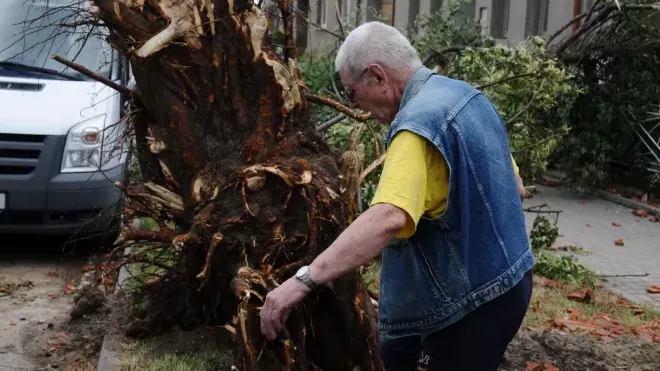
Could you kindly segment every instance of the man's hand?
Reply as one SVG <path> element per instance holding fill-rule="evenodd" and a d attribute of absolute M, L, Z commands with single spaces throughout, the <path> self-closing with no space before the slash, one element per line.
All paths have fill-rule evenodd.
<path fill-rule="evenodd" d="M 291 311 L 311 290 L 303 283 L 294 277 L 291 277 L 275 289 L 268 293 L 260 314 L 261 318 L 261 332 L 270 340 L 275 339 L 280 331 L 283 327 Z"/>

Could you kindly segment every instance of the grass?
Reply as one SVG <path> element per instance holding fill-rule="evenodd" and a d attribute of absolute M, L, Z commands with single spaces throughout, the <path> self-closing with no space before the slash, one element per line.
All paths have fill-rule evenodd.
<path fill-rule="evenodd" d="M 136 341 L 123 344 L 118 363 L 115 369 L 119 371 L 160 371 L 164 370 L 173 371 L 211 371 L 223 369 L 229 369 L 233 360 L 233 355 L 226 352 L 221 352 L 209 346 L 204 348 L 182 353 L 171 352 L 167 352 L 156 345 L 141 341 Z"/>
<path fill-rule="evenodd" d="M 594 301 L 590 303 L 585 303 L 572 300 L 567 297 L 569 293 L 583 289 L 585 285 L 575 282 L 564 283 L 555 288 L 543 286 L 541 276 L 535 276 L 532 298 L 529 309 L 523 323 L 523 328 L 541 328 L 551 324 L 556 319 L 564 319 L 569 317 L 569 309 L 577 309 L 576 319 L 582 321 L 588 321 L 600 314 L 605 314 L 609 317 L 620 322 L 625 327 L 633 329 L 645 325 L 654 325 L 656 321 L 660 320 L 660 314 L 653 307 L 642 305 L 634 305 L 625 299 L 597 285 L 593 290 Z M 641 314 L 635 314 L 635 306 L 644 310 Z"/>
<path fill-rule="evenodd" d="M 535 275 L 533 293 L 529 309 L 523 323 L 523 328 L 537 329 L 552 326 L 555 319 L 569 319 L 569 309 L 578 314 L 574 318 L 581 321 L 588 321 L 600 314 L 606 314 L 611 318 L 620 322 L 625 328 L 634 329 L 646 325 L 657 325 L 660 320 L 660 313 L 652 307 L 647 305 L 636 305 L 597 284 L 590 285 L 593 273 L 579 270 L 579 274 L 575 274 L 575 269 L 571 263 L 568 270 L 571 274 L 566 274 L 565 269 L 558 269 L 559 273 L 555 274 L 562 280 L 557 287 L 551 287 L 543 286 L 541 275 Z M 379 285 L 380 261 L 376 261 L 362 272 L 362 277 L 370 292 L 379 293 Z M 568 298 L 569 293 L 583 289 L 591 286 L 593 291 L 594 301 L 590 303 L 578 302 Z M 640 314 L 636 314 L 635 308 L 641 308 L 644 312 Z M 564 266 L 565 262 L 561 261 L 560 267 Z M 556 265 L 553 260 L 550 266 Z M 551 273 L 556 269 L 549 269 Z M 577 280 L 569 278 L 578 278 Z"/>

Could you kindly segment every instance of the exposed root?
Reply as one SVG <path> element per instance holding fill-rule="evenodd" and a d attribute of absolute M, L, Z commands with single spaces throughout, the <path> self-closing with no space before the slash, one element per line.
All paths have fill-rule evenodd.
<path fill-rule="evenodd" d="M 312 180 L 312 174 L 309 170 L 303 169 L 297 173 L 295 173 L 296 169 L 284 169 L 280 166 L 276 165 L 269 166 L 263 165 L 254 165 L 242 170 L 241 169 L 241 174 L 246 177 L 246 181 L 249 187 L 249 179 L 253 179 L 255 177 L 259 177 L 261 173 L 266 172 L 271 173 L 279 177 L 289 186 L 309 184 Z M 254 185 L 254 180 L 252 182 Z"/>
<path fill-rule="evenodd" d="M 208 277 L 212 260 L 213 254 L 218 246 L 218 245 L 222 243 L 224 237 L 221 233 L 217 232 L 213 235 L 210 246 L 207 253 L 205 262 L 203 270 L 197 275 L 198 279 L 202 280 L 202 284 L 200 288 L 204 286 Z"/>

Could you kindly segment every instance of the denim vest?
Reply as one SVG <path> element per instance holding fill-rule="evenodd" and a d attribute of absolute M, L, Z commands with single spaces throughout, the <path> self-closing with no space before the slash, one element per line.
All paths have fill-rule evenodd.
<path fill-rule="evenodd" d="M 399 110 L 386 137 L 385 147 L 401 129 L 414 132 L 434 144 L 447 161 L 450 181 L 446 211 L 437 219 L 422 218 L 414 235 L 383 249 L 379 306 L 379 335 L 382 340 L 409 335 L 424 335 L 451 325 L 479 306 L 497 297 L 515 285 L 534 264 L 534 258 L 529 245 L 521 202 L 517 190 L 506 129 L 503 120 L 487 97 L 467 83 L 437 75 L 423 66 L 414 73 L 406 84 Z"/>

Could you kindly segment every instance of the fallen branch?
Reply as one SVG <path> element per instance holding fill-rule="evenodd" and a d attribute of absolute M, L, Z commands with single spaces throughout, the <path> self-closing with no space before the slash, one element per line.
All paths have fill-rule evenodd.
<path fill-rule="evenodd" d="M 329 98 L 321 97 L 316 95 L 310 94 L 305 94 L 305 98 L 311 102 L 325 105 L 334 109 L 356 120 L 363 122 L 367 121 L 371 117 L 370 113 L 363 114 L 359 114 L 342 104 Z"/>
<path fill-rule="evenodd" d="M 645 273 L 643 274 L 627 274 L 607 275 L 599 275 L 596 277 L 602 278 L 606 278 L 625 277 L 644 277 L 649 276 L 649 273 Z"/>
<path fill-rule="evenodd" d="M 359 175 L 357 185 L 361 185 L 368 175 L 385 161 L 386 155 L 386 153 L 383 153 L 379 158 L 374 161 Z"/>
<path fill-rule="evenodd" d="M 58 62 L 63 64 L 68 67 L 73 69 L 90 78 L 102 83 L 107 86 L 129 97 L 136 97 L 133 91 L 106 78 L 88 69 L 83 66 L 70 61 L 63 58 L 58 55 L 52 55 L 51 58 Z"/>
<path fill-rule="evenodd" d="M 562 210 L 554 210 L 550 209 L 549 205 L 547 203 L 545 204 L 533 206 L 524 209 L 522 210 L 526 212 L 541 213 L 554 213 L 558 214 L 564 211 Z M 545 207 L 549 208 L 547 209 L 549 210 L 543 210 L 541 209 Z"/>
<path fill-rule="evenodd" d="M 101 27 L 105 26 L 102 22 L 89 20 L 84 20 L 86 21 L 81 21 L 69 23 L 59 23 L 58 26 L 64 28 L 74 28 L 82 26 L 88 26 Z"/>
<path fill-rule="evenodd" d="M 533 76 L 537 74 L 536 70 L 535 72 L 531 72 L 513 76 L 511 76 L 492 82 L 476 86 L 476 89 L 480 90 L 496 85 L 503 83 L 520 78 L 526 77 Z"/>
<path fill-rule="evenodd" d="M 576 23 L 581 21 L 584 18 L 591 15 L 595 9 L 598 4 L 600 0 L 597 0 L 592 6 L 589 12 L 580 14 L 576 16 L 570 21 L 563 26 L 553 34 L 549 36 L 545 43 L 546 47 L 556 38 L 567 29 Z M 603 4 L 601 8 L 605 5 Z"/>
<path fill-rule="evenodd" d="M 309 20 L 306 16 L 306 15 L 296 8 L 294 8 L 294 10 L 300 18 L 304 21 L 309 25 L 311 25 L 319 29 L 320 30 L 332 35 L 343 41 L 345 40 L 345 37 L 330 30 L 325 27 L 324 27 Z"/>
<path fill-rule="evenodd" d="M 626 4 L 619 6 L 611 3 L 596 9 L 600 12 L 588 22 L 586 22 L 574 33 L 558 46 L 554 54 L 558 58 L 562 56 L 563 53 L 588 31 L 593 28 L 605 24 L 609 19 L 611 14 L 616 11 L 620 14 L 624 13 L 629 10 L 634 11 L 653 10 L 657 12 L 660 8 L 657 4 Z M 587 14 L 591 14 L 591 10 L 590 12 Z"/>
<path fill-rule="evenodd" d="M 335 125 L 343 121 L 347 118 L 347 116 L 343 114 L 339 114 L 341 115 L 336 116 L 329 120 L 324 123 L 317 126 L 316 130 L 321 132 L 326 130 Z"/>

